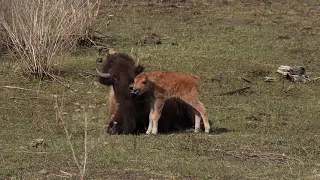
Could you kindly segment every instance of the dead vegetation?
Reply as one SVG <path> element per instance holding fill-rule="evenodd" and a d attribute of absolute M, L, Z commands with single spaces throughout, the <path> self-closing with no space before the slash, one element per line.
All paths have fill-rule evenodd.
<path fill-rule="evenodd" d="M 23 72 L 37 76 L 41 78 L 45 76 L 50 76 L 57 65 L 61 66 L 62 60 L 62 56 L 69 52 L 72 49 L 79 38 L 87 38 L 93 22 L 97 15 L 99 7 L 100 0 L 92 2 L 88 0 L 75 1 L 57 0 L 51 0 L 47 1 L 43 0 L 28 0 L 24 1 L 16 0 L 3 2 L 2 4 L 6 10 L 0 14 L 0 23 L 5 32 L 4 36 L 8 37 L 8 43 L 13 44 L 10 47 L 14 53 L 18 55 L 19 63 Z"/>

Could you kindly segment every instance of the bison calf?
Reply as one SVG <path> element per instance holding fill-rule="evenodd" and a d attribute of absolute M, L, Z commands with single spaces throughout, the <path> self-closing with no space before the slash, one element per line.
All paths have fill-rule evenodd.
<path fill-rule="evenodd" d="M 146 134 L 157 134 L 158 130 L 158 121 L 161 115 L 162 111 L 165 101 L 171 98 L 179 98 L 184 101 L 188 104 L 194 109 L 195 113 L 195 132 L 198 132 L 200 128 L 200 122 L 201 116 L 205 127 L 205 132 L 209 133 L 210 127 L 206 113 L 204 105 L 200 102 L 198 98 L 198 94 L 200 87 L 200 79 L 198 76 L 190 75 L 185 74 L 176 72 L 142 72 L 136 76 L 132 89 L 132 93 L 139 95 L 144 94 L 150 94 L 150 106 L 149 123 L 148 128 Z"/>

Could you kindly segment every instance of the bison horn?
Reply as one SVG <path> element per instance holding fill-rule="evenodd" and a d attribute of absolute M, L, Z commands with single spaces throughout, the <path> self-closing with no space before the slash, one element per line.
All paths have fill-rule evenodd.
<path fill-rule="evenodd" d="M 136 64 L 136 66 L 139 66 L 140 64 L 140 57 L 138 57 Z"/>
<path fill-rule="evenodd" d="M 98 60 L 97 58 L 96 67 L 96 71 L 99 76 L 103 78 L 110 78 L 111 77 L 110 73 L 104 73 L 100 72 L 98 68 L 98 64 L 102 62 L 99 61 L 101 61 L 100 57 Z"/>
<path fill-rule="evenodd" d="M 137 58 L 137 61 L 135 65 L 136 65 L 136 67 L 140 66 L 140 62 L 142 61 L 140 61 L 139 48 L 138 51 L 139 52 L 133 53 L 133 49 L 135 48 L 132 48 L 131 51 L 131 53 L 135 54 Z"/>
<path fill-rule="evenodd" d="M 104 55 L 106 55 L 108 53 L 108 49 L 106 48 L 100 48 L 99 50 L 99 54 Z"/>

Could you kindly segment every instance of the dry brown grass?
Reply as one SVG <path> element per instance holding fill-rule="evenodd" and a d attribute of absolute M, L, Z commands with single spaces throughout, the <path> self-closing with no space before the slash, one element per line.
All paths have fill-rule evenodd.
<path fill-rule="evenodd" d="M 0 23 L 0 55 L 3 55 L 7 48 L 7 40 L 6 35 L 7 35 L 5 30 L 3 26 Z M 0 12 L 4 12 L 2 13 L 7 14 L 7 10 L 6 6 L 0 6 Z M 6 4 L 8 3 L 5 3 L 5 0 L 0 0 L 1 5 Z"/>
<path fill-rule="evenodd" d="M 2 2 L 4 10 L 0 16 L 0 23 L 5 31 L 9 39 L 12 44 L 12 48 L 15 53 L 19 55 L 20 63 L 23 71 L 40 77 L 51 75 L 54 68 L 54 65 L 61 64 L 61 58 L 56 58 L 62 54 L 70 51 L 74 46 L 78 38 L 87 36 L 89 30 L 95 17 L 97 16 L 100 0 L 91 1 L 89 0 L 28 0 L 24 1 L 16 0 L 10 1 L 6 1 Z"/>

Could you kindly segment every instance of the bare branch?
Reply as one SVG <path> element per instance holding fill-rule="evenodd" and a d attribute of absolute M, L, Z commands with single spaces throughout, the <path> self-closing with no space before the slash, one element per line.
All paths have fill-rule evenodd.
<path fill-rule="evenodd" d="M 224 93 L 219 94 L 220 96 L 223 95 L 232 95 L 238 93 L 242 93 L 251 88 L 252 87 L 248 86 L 246 87 L 234 90 Z"/>

